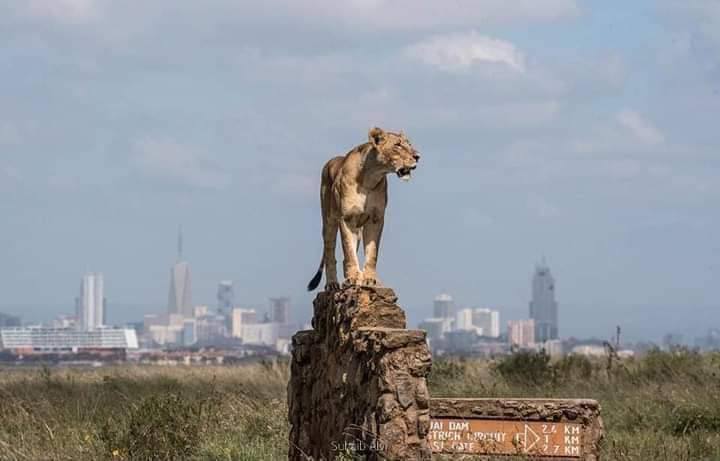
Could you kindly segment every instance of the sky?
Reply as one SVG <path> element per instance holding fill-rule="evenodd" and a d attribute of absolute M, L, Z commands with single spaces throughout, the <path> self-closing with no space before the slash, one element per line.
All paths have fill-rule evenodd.
<path fill-rule="evenodd" d="M 326 160 L 366 141 L 370 126 L 404 131 L 424 156 L 410 183 L 390 179 L 390 199 L 378 268 L 380 279 L 396 291 L 413 324 L 430 315 L 434 296 L 448 291 L 459 306 L 499 308 L 502 321 L 527 317 L 533 267 L 544 255 L 556 279 L 561 336 L 610 337 L 619 323 L 629 339 L 657 339 L 669 331 L 693 337 L 720 323 L 720 4 L 715 0 L 590 1 L 580 0 L 309 0 L 239 1 L 0 0 L 0 310 L 37 322 L 72 310 L 82 274 L 91 270 L 104 273 L 111 322 L 125 322 L 166 309 L 170 267 L 176 260 L 176 231 L 183 226 L 186 258 L 191 265 L 195 303 L 213 305 L 218 281 L 233 279 L 239 305 L 265 307 L 269 296 L 290 295 L 297 320 L 308 320 L 313 294 L 304 291 L 320 260 L 319 174 Z"/>

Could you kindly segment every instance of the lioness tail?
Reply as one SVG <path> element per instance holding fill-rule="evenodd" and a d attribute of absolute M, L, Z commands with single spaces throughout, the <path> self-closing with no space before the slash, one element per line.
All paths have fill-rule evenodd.
<path fill-rule="evenodd" d="M 319 285 L 322 278 L 322 275 L 324 267 L 324 257 L 321 261 L 319 268 L 317 272 L 308 285 L 308 291 L 312 291 L 316 289 Z"/>

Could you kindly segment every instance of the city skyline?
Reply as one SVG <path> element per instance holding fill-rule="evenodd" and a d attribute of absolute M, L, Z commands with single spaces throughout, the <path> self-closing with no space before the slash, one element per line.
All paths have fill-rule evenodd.
<path fill-rule="evenodd" d="M 467 306 L 489 304 L 480 302 L 457 304 L 452 295 L 444 293 L 433 297 L 432 307 L 427 307 L 421 310 L 409 310 L 409 323 L 420 323 L 420 318 L 429 312 L 436 313 L 442 310 L 456 314 L 460 309 L 467 310 Z M 264 313 L 270 321 L 274 314 L 274 302 L 289 302 L 290 298 L 286 297 L 266 297 L 266 301 L 240 302 L 240 306 Z M 118 326 L 139 320 L 145 313 L 163 313 L 155 303 L 133 305 L 136 309 L 134 314 L 130 314 L 108 324 Z M 523 319 L 527 317 L 527 303 L 525 309 L 521 306 L 509 306 L 500 302 L 497 307 L 503 318 L 503 326 L 506 319 Z M 629 339 L 635 341 L 654 341 L 661 343 L 668 334 L 676 334 L 682 330 L 670 328 L 663 331 L 656 336 L 646 335 L 635 336 L 629 335 Z M 20 313 L 19 318 L 28 324 L 49 324 L 51 319 L 67 313 L 67 309 L 50 311 L 49 317 L 35 318 L 28 321 Z M 712 330 L 712 326 L 697 329 L 695 333 L 687 334 L 680 333 L 679 336 L 690 344 L 693 340 L 702 337 Z M 585 334 L 573 334 L 561 335 L 560 338 L 606 338 L 612 334 L 596 329 L 597 333 Z M 530 288 L 533 294 L 537 289 L 537 279 L 538 271 L 544 268 L 549 274 L 549 268 L 543 256 L 541 264 L 536 264 Z M 176 262 L 171 271 L 173 273 L 179 261 L 189 270 L 189 262 L 182 261 L 182 236 L 178 234 L 178 249 Z M 311 302 L 309 307 L 300 305 L 295 309 L 302 316 L 305 310 L 308 318 L 311 313 Z M 216 290 L 220 287 L 234 286 L 234 282 L 227 280 L 220 280 L 216 286 Z M 198 306 L 213 306 L 211 302 L 197 302 L 190 305 L 189 313 Z M 101 285 L 105 285 L 102 273 L 91 273 L 84 276 L 83 281 L 90 275 L 98 275 L 101 280 Z M 76 313 L 81 296 L 75 299 Z M 111 312 L 109 317 L 118 316 L 118 312 Z M 103 302 L 103 319 L 107 314 Z M 121 309 L 126 305 L 119 303 L 116 308 Z M 554 284 L 554 279 L 550 273 L 550 283 Z M 485 310 L 487 309 L 471 308 L 475 310 Z M 218 293 L 216 292 L 216 304 Z M 14 313 L 10 311 L 5 313 Z"/>
<path fill-rule="evenodd" d="M 629 338 L 657 338 L 674 329 L 691 338 L 720 323 L 720 236 L 720 170 L 716 124 L 720 110 L 717 76 L 720 21 L 716 2 L 637 1 L 624 4 L 567 0 L 543 2 L 459 1 L 454 8 L 433 9 L 430 2 L 351 2 L 343 9 L 335 2 L 282 2 L 282 8 L 265 9 L 247 2 L 154 2 L 151 8 L 135 8 L 126 2 L 48 0 L 2 1 L 0 64 L 7 68 L 0 91 L 0 289 L 0 310 L 33 320 L 72 310 L 79 277 L 89 269 L 102 271 L 112 302 L 110 321 L 137 319 L 143 311 L 166 312 L 169 268 L 176 255 L 167 241 L 179 222 L 192 242 L 185 256 L 192 264 L 193 298 L 214 306 L 218 280 L 234 280 L 239 299 L 260 304 L 269 296 L 288 295 L 307 317 L 313 296 L 301 292 L 319 263 L 321 222 L 317 198 L 321 165 L 365 140 L 370 126 L 404 131 L 423 155 L 422 164 L 408 185 L 389 178 L 390 201 L 378 270 L 384 284 L 394 289 L 413 323 L 431 314 L 433 296 L 448 291 L 459 305 L 504 306 L 506 319 L 527 316 L 527 268 L 544 253 L 562 284 L 562 336 L 609 336 L 619 323 Z M 402 23 L 388 24 L 385 10 L 406 11 Z"/>

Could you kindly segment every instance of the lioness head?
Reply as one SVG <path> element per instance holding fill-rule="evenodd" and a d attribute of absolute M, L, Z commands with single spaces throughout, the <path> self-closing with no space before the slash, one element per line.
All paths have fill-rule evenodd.
<path fill-rule="evenodd" d="M 372 145 L 377 151 L 377 157 L 379 162 L 386 167 L 388 172 L 395 172 L 402 179 L 406 181 L 410 179 L 412 171 L 416 169 L 420 156 L 403 133 L 393 133 L 376 127 L 369 130 L 369 140 Z"/>

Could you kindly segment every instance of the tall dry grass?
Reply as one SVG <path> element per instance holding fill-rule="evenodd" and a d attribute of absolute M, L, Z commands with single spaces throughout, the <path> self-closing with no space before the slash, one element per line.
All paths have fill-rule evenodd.
<path fill-rule="evenodd" d="M 200 460 L 279 460 L 287 457 L 286 391 L 288 368 L 287 362 L 230 367 L 158 367 L 128 366 L 94 369 L 0 369 L 0 460 L 183 459 Z M 572 356 L 556 362 L 538 354 L 521 354 L 499 361 L 475 360 L 435 360 L 429 381 L 432 396 L 593 398 L 600 401 L 607 434 L 602 453 L 603 460 L 720 460 L 720 355 L 700 354 L 682 350 L 671 352 L 655 352 L 641 359 L 609 363 L 605 361 Z"/>
<path fill-rule="evenodd" d="M 235 367 L 157 367 L 129 366 L 94 369 L 4 369 L 0 371 L 0 460 L 34 460 L 159 459 L 277 460 L 287 456 L 287 432 L 285 395 L 289 369 L 285 362 Z"/>

